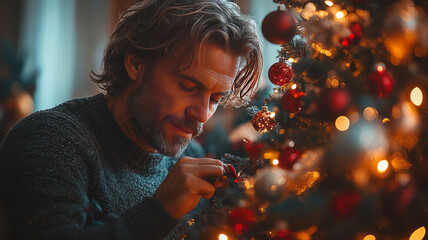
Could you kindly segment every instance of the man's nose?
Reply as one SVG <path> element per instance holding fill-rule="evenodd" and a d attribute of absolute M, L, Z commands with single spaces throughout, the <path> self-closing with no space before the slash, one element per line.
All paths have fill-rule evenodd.
<path fill-rule="evenodd" d="M 199 101 L 192 103 L 192 105 L 188 108 L 187 109 L 187 114 L 193 119 L 201 123 L 205 123 L 210 117 L 212 114 L 211 115 L 210 104 L 210 100 L 208 97 L 208 100 L 204 99 L 202 99 Z"/>

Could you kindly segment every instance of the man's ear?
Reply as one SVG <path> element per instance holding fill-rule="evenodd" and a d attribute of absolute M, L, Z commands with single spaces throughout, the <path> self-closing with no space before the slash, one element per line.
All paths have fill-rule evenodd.
<path fill-rule="evenodd" d="M 145 64 L 145 62 L 141 56 L 133 52 L 129 51 L 127 51 L 124 61 L 125 67 L 128 77 L 132 80 L 137 80 L 140 76 L 144 75 L 143 74 Z"/>

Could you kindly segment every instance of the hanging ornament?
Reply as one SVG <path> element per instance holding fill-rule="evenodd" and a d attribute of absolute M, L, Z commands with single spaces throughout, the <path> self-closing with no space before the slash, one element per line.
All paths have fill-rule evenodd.
<path fill-rule="evenodd" d="M 293 89 L 289 89 L 289 90 L 285 92 L 281 99 L 281 101 L 283 108 L 287 111 L 291 113 L 296 113 L 300 111 L 302 106 L 301 99 L 301 98 L 304 94 L 304 93 L 298 90 Z"/>
<path fill-rule="evenodd" d="M 244 138 L 243 143 L 244 148 L 248 155 L 248 158 L 253 161 L 256 161 L 260 156 L 262 150 L 264 146 L 262 142 L 251 143 L 251 142 L 245 139 Z"/>
<path fill-rule="evenodd" d="M 293 147 L 288 147 L 280 151 L 279 160 L 279 164 L 277 165 L 281 167 L 281 168 L 289 170 L 293 168 L 294 163 L 298 160 L 301 155 L 301 152 Z"/>
<path fill-rule="evenodd" d="M 284 62 L 281 61 L 274 64 L 269 68 L 268 75 L 269 79 L 274 85 L 283 86 L 287 84 L 293 77 L 293 72 L 292 67 L 288 64 Z"/>
<path fill-rule="evenodd" d="M 337 194 L 337 195 L 333 197 L 332 204 L 333 211 L 340 216 L 347 216 L 350 214 L 354 213 L 360 201 L 360 196 L 358 192 L 354 191 L 342 191 Z"/>
<path fill-rule="evenodd" d="M 229 221 L 233 228 L 235 229 L 235 234 L 240 235 L 244 232 L 250 231 L 252 227 L 255 223 L 256 219 L 254 211 L 248 208 L 243 207 L 240 207 L 232 209 L 229 212 Z"/>
<path fill-rule="evenodd" d="M 368 80 L 368 87 L 370 92 L 374 95 L 380 98 L 381 98 L 385 97 L 391 93 L 394 87 L 394 79 L 391 73 L 385 70 L 387 69 L 381 64 L 378 64 L 377 68 L 376 66 L 376 71 L 370 74 Z"/>
<path fill-rule="evenodd" d="M 286 44 L 292 39 L 296 32 L 296 24 L 294 18 L 288 13 L 286 11 L 280 10 L 280 7 L 278 7 L 278 10 L 270 13 L 265 17 L 262 23 L 262 32 L 265 38 L 270 42 L 276 44 Z"/>
<path fill-rule="evenodd" d="M 256 173 L 255 180 L 254 190 L 257 197 L 262 200 L 266 200 L 271 202 L 275 202 L 281 199 L 285 195 L 286 191 L 285 192 L 286 173 L 283 169 L 275 167 L 266 167 L 261 169 Z"/>
<path fill-rule="evenodd" d="M 351 102 L 351 98 L 350 94 L 347 90 L 339 88 L 327 88 L 322 91 L 319 97 L 317 102 L 318 104 L 318 108 L 319 116 L 324 119 L 329 120 L 333 120 L 344 113 Z"/>
<path fill-rule="evenodd" d="M 267 106 L 263 106 L 261 111 L 257 112 L 252 118 L 252 124 L 255 130 L 259 132 L 259 133 L 263 133 L 272 131 L 275 125 L 275 112 L 272 112 L 268 111 L 268 107 Z"/>

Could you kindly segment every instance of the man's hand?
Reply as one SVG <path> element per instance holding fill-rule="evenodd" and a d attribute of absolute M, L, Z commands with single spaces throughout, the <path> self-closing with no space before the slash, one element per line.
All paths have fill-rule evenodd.
<path fill-rule="evenodd" d="M 208 158 L 201 158 L 181 157 L 173 167 L 163 182 L 155 192 L 154 197 L 172 217 L 178 219 L 193 209 L 199 201 L 202 196 L 207 199 L 211 198 L 215 191 L 214 182 L 208 179 L 216 179 L 224 175 L 226 166 L 219 160 Z"/>

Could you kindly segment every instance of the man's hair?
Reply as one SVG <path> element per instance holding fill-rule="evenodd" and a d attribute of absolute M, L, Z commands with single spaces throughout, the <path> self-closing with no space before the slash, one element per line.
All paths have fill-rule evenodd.
<path fill-rule="evenodd" d="M 91 73 L 91 79 L 109 94 L 113 96 L 116 91 L 124 88 L 129 80 L 124 64 L 124 59 L 128 51 L 136 53 L 150 61 L 159 56 L 164 56 L 171 53 L 179 46 L 188 46 L 190 51 L 186 51 L 187 57 L 191 57 L 192 62 L 193 50 L 199 45 L 199 51 L 205 42 L 213 42 L 241 57 L 240 65 L 229 95 L 224 99 L 223 104 L 231 104 L 238 106 L 245 105 L 255 93 L 262 66 L 262 51 L 258 32 L 254 20 L 240 12 L 239 7 L 234 3 L 227 0 L 144 0 L 136 4 L 124 12 L 121 16 L 114 32 L 106 49 L 103 61 L 104 69 L 102 74 Z"/>

